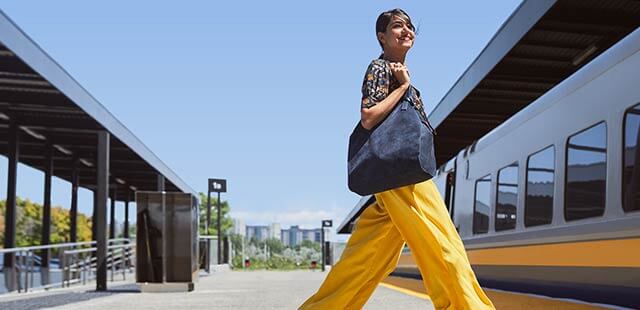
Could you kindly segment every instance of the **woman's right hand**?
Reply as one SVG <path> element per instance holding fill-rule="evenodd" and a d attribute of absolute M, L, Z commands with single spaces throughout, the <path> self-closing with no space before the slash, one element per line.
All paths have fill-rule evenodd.
<path fill-rule="evenodd" d="M 390 64 L 390 68 L 397 81 L 401 84 L 405 84 L 410 85 L 410 79 L 408 70 L 406 66 L 401 63 L 397 62 L 391 62 Z"/>

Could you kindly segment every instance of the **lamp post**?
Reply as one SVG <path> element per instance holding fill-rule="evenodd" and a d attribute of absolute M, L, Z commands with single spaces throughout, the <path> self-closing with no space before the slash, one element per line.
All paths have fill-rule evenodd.
<path fill-rule="evenodd" d="M 218 234 L 217 245 L 217 263 L 220 264 L 221 258 L 221 241 L 222 237 L 221 230 L 221 210 L 220 193 L 226 192 L 227 188 L 227 184 L 225 179 L 208 179 L 207 211 L 207 218 L 205 226 L 205 231 L 208 236 L 208 226 L 211 220 L 211 207 L 210 198 L 211 192 L 217 192 L 217 230 Z M 207 239 L 207 258 L 206 269 L 209 273 L 210 257 L 210 239 Z"/>
<path fill-rule="evenodd" d="M 321 249 L 322 253 L 321 264 L 321 271 L 325 271 L 326 258 L 325 253 L 326 253 L 325 244 L 325 227 L 332 227 L 332 220 L 324 220 L 322 221 L 321 230 Z"/>

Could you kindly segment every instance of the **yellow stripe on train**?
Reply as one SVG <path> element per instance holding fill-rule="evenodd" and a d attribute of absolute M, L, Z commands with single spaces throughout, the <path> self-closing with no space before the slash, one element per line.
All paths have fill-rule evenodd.
<path fill-rule="evenodd" d="M 504 265 L 545 266 L 605 267 L 640 267 L 640 238 L 632 238 L 628 239 L 622 239 L 576 242 L 519 246 L 496 248 L 467 250 L 468 257 L 472 265 Z M 411 253 L 401 255 L 397 267 L 411 267 L 416 265 Z"/>

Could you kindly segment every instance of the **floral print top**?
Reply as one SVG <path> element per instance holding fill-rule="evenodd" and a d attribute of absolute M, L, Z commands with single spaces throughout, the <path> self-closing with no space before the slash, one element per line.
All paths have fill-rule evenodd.
<path fill-rule="evenodd" d="M 388 61 L 383 59 L 375 59 L 370 64 L 365 74 L 365 75 L 362 87 L 362 95 L 361 108 L 371 108 L 384 99 L 392 92 L 400 86 L 399 83 L 393 74 L 388 64 Z M 418 112 L 423 122 L 433 131 L 434 131 L 428 121 L 420 94 L 418 90 L 414 88 L 415 89 L 414 96 L 411 101 L 414 107 Z"/>

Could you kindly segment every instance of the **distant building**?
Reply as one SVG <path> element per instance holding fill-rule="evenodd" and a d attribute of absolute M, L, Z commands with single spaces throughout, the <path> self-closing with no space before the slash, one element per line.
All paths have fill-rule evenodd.
<path fill-rule="evenodd" d="M 272 223 L 270 226 L 269 234 L 269 238 L 274 238 L 280 240 L 281 240 L 281 227 L 279 223 Z"/>
<path fill-rule="evenodd" d="M 290 239 L 289 230 L 285 229 L 281 229 L 281 241 L 285 246 L 289 246 L 290 244 Z"/>
<path fill-rule="evenodd" d="M 296 225 L 290 226 L 290 229 L 282 229 L 280 223 L 272 223 L 269 225 L 244 225 L 244 222 L 240 219 L 233 219 L 234 226 L 233 229 L 234 233 L 240 234 L 249 240 L 253 238 L 260 242 L 272 238 L 280 240 L 285 246 L 292 247 L 299 245 L 305 240 L 320 243 L 321 241 L 321 229 L 303 229 Z M 244 230 L 244 234 L 239 232 Z"/>
<path fill-rule="evenodd" d="M 247 225 L 246 228 L 246 235 L 247 239 L 251 239 L 254 238 L 258 241 L 265 241 L 268 237 L 269 239 L 269 226 L 255 225 L 257 226 Z"/>
<path fill-rule="evenodd" d="M 321 229 L 301 229 L 298 225 L 294 225 L 287 229 L 281 229 L 281 240 L 284 245 L 291 247 L 301 244 L 303 240 L 307 240 L 320 243 L 321 241 Z"/>

